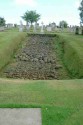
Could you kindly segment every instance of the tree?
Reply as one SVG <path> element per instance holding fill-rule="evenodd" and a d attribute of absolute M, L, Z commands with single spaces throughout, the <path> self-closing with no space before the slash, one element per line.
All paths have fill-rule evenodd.
<path fill-rule="evenodd" d="M 32 26 L 32 23 L 36 22 L 37 24 L 37 22 L 40 18 L 40 15 L 35 12 L 37 11 L 29 11 L 25 12 L 25 13 L 22 17 L 27 23 L 31 23 Z"/>
<path fill-rule="evenodd" d="M 68 25 L 66 21 L 60 21 L 59 26 L 65 28 L 67 28 Z"/>
<path fill-rule="evenodd" d="M 83 0 L 82 0 L 80 4 L 79 11 L 80 9 L 80 16 L 81 22 L 80 22 L 82 26 L 83 24 Z M 83 34 L 83 25 L 82 27 L 82 36 Z"/>
<path fill-rule="evenodd" d="M 5 26 L 5 19 L 1 17 L 0 18 L 0 26 Z"/>

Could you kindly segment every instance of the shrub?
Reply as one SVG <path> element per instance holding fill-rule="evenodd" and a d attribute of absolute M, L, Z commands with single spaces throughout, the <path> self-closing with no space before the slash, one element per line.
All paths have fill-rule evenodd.
<path fill-rule="evenodd" d="M 79 27 L 77 25 L 75 33 L 77 36 L 79 33 Z"/>

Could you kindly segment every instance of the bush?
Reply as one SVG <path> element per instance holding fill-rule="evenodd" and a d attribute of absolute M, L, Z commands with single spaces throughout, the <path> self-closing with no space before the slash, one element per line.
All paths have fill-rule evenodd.
<path fill-rule="evenodd" d="M 83 34 L 83 25 L 82 27 L 82 36 Z"/>
<path fill-rule="evenodd" d="M 79 33 L 79 27 L 77 25 L 75 33 L 77 36 Z"/>

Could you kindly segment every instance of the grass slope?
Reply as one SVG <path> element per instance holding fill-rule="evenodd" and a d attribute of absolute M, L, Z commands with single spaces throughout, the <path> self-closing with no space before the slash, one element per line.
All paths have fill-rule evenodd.
<path fill-rule="evenodd" d="M 24 33 L 20 33 L 17 31 L 12 30 L 12 32 L 10 29 L 9 31 L 1 32 L 0 33 L 0 70 L 6 65 L 10 62 L 11 58 L 18 47 L 21 42 L 25 39 L 26 34 Z"/>
<path fill-rule="evenodd" d="M 60 33 L 62 34 L 58 34 L 57 43 L 60 43 L 58 44 L 60 49 L 62 50 L 61 52 L 61 56 L 65 65 L 71 74 L 75 77 L 79 78 L 83 78 L 83 36 L 79 35 L 76 35 L 68 33 Z"/>
<path fill-rule="evenodd" d="M 82 125 L 83 121 L 83 84 L 83 80 L 74 80 L 54 81 L 56 80 L 50 81 L 32 81 L 14 80 L 0 79 L 0 107 L 5 108 L 3 107 L 8 107 L 13 108 L 13 107 L 17 108 L 21 107 L 41 107 L 42 111 L 42 119 L 43 125 Z"/>

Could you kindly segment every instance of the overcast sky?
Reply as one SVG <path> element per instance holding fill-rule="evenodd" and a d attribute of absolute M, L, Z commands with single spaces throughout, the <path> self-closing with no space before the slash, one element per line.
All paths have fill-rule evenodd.
<path fill-rule="evenodd" d="M 21 16 L 28 10 L 36 10 L 37 13 L 41 14 L 41 20 L 39 21 L 40 25 L 43 20 L 44 24 L 48 24 L 52 22 L 55 22 L 58 26 L 59 21 L 63 20 L 67 21 L 69 25 L 79 25 L 80 21 L 79 12 L 78 10 L 79 4 L 81 0 L 0 0 L 0 16 L 5 18 L 7 24 L 8 23 L 15 23 L 19 24 L 20 22 L 21 19 L 25 25 L 25 23 L 21 18 Z"/>

